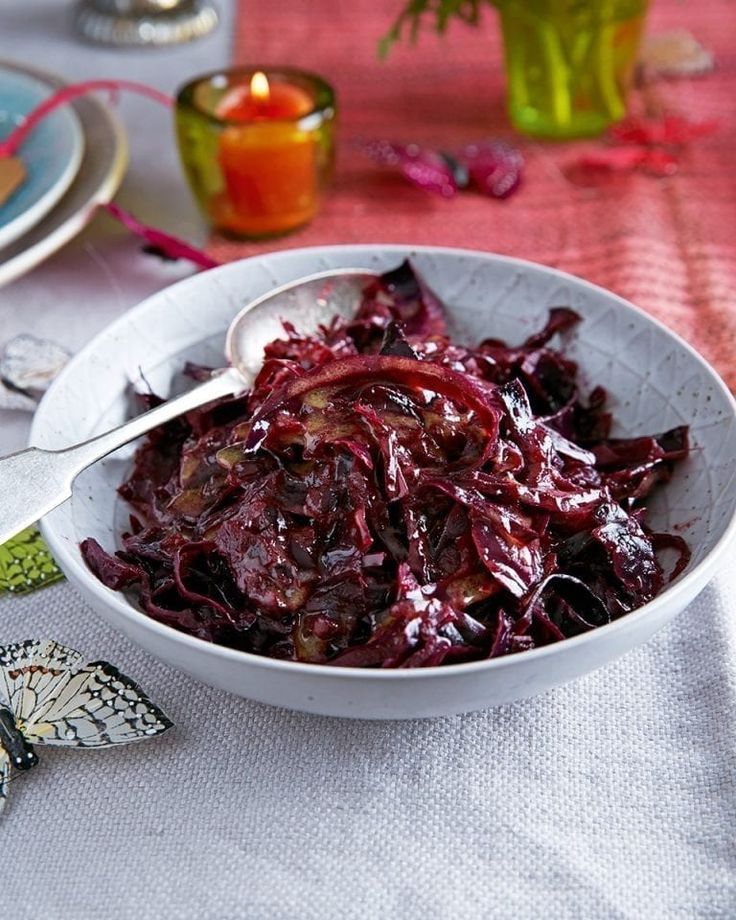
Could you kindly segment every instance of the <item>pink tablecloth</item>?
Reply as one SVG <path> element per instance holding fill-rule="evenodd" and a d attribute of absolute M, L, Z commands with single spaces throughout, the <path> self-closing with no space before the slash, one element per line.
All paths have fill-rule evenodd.
<path fill-rule="evenodd" d="M 335 188 L 320 216 L 306 229 L 273 243 L 241 244 L 214 239 L 211 250 L 222 259 L 232 259 L 268 249 L 341 242 L 398 242 L 473 247 L 536 260 L 579 274 L 632 300 L 678 331 L 716 365 L 729 384 L 735 386 L 736 174 L 733 163 L 736 146 L 736 5 L 730 0 L 702 0 L 698 3 L 654 2 L 649 31 L 685 26 L 717 55 L 717 71 L 703 78 L 658 84 L 647 92 L 650 105 L 698 119 L 716 118 L 719 132 L 690 148 L 676 177 L 664 180 L 637 174 L 596 189 L 575 187 L 560 169 L 575 153 L 576 145 L 523 142 L 528 164 L 524 188 L 508 202 L 495 202 L 468 193 L 448 202 L 422 192 L 350 151 L 349 144 L 358 135 L 427 142 L 446 148 L 485 136 L 513 136 L 505 112 L 501 42 L 494 11 L 486 9 L 480 30 L 453 23 L 444 40 L 424 33 L 416 47 L 398 46 L 387 62 L 377 61 L 376 43 L 401 6 L 399 0 L 312 0 L 306 20 L 302 0 L 284 0 L 277 4 L 244 4 L 236 36 L 235 57 L 239 63 L 287 63 L 320 72 L 335 84 L 340 100 L 341 144 Z"/>

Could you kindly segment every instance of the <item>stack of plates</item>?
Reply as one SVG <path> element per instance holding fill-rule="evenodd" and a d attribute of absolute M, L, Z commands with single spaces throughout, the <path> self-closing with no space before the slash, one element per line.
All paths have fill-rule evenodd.
<path fill-rule="evenodd" d="M 23 161 L 27 173 L 25 181 L 0 207 L 0 284 L 4 284 L 26 272 L 58 249 L 80 231 L 93 216 L 96 206 L 111 199 L 120 185 L 127 163 L 127 143 L 122 126 L 112 112 L 96 98 L 88 96 L 56 110 L 39 124 L 26 139 L 17 154 Z M 61 80 L 15 64 L 0 61 L 0 138 L 5 138 L 24 116 L 63 84 Z"/>

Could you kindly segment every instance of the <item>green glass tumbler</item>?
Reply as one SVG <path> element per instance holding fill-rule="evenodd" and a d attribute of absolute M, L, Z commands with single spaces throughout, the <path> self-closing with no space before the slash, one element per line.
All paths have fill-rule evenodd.
<path fill-rule="evenodd" d="M 598 135 L 626 115 L 626 99 L 632 80 L 649 0 L 497 0 L 504 40 L 510 118 L 515 127 L 524 134 L 551 139 L 568 139 Z"/>

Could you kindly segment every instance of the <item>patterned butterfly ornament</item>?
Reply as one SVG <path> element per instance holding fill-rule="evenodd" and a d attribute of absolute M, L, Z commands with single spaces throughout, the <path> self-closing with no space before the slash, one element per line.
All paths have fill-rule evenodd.
<path fill-rule="evenodd" d="M 109 663 L 101 661 L 87 663 L 81 654 L 51 640 L 29 640 L 0 647 L 0 812 L 7 796 L 11 770 L 25 771 L 39 763 L 33 744 L 44 744 L 77 747 L 103 747 L 137 741 L 163 733 L 173 725 L 165 714 L 147 698 L 139 686 Z"/>

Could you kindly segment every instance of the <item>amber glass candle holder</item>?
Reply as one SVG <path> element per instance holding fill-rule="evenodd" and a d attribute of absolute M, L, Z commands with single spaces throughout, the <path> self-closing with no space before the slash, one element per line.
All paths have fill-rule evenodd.
<path fill-rule="evenodd" d="M 176 96 L 176 129 L 180 154 L 187 179 L 200 207 L 213 227 L 226 235 L 244 238 L 265 238 L 284 234 L 309 222 L 316 214 L 333 165 L 335 105 L 333 89 L 319 76 L 287 68 L 236 68 L 202 76 L 186 84 Z"/>

